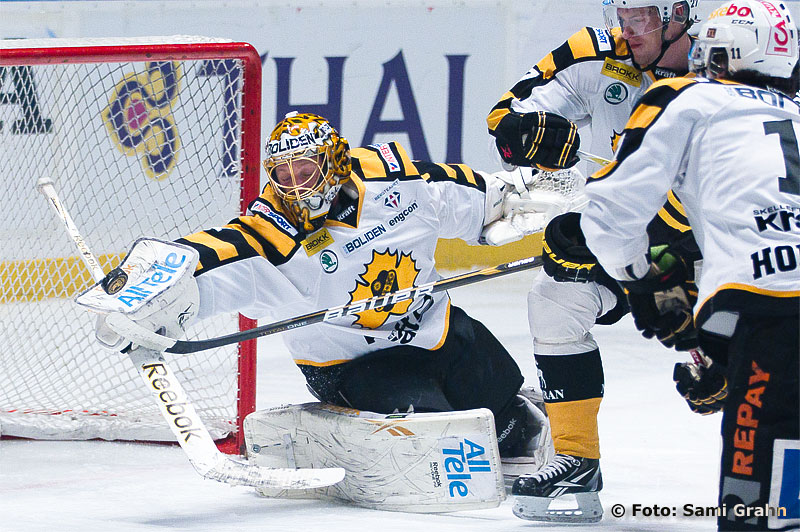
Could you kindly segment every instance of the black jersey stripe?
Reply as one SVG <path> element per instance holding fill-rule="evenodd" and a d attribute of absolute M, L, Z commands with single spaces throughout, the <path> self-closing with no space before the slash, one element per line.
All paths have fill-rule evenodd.
<path fill-rule="evenodd" d="M 250 245 L 258 254 L 265 257 L 273 264 L 281 264 L 286 262 L 300 246 L 297 239 L 289 237 L 270 222 L 259 216 L 244 216 L 231 221 L 226 227 L 243 233 L 242 239 L 247 240 L 253 239 L 259 245 Z"/>
<path fill-rule="evenodd" d="M 415 166 L 422 176 L 426 181 L 435 182 L 450 181 L 465 186 L 485 191 L 485 184 L 482 178 L 466 165 L 458 164 L 435 163 L 423 161 L 415 161 Z"/>
<path fill-rule="evenodd" d="M 417 179 L 419 174 L 404 148 L 396 142 L 391 142 L 351 149 L 351 158 L 353 162 L 353 172 L 362 179 L 373 181 L 387 181 Z"/>
<path fill-rule="evenodd" d="M 682 206 L 672 192 L 670 192 L 667 201 L 664 205 L 659 213 L 659 215 L 673 227 L 682 231 L 686 231 L 689 230 L 689 221 Z"/>
<path fill-rule="evenodd" d="M 202 274 L 219 266 L 247 258 L 257 256 L 258 252 L 244 239 L 237 230 L 224 229 L 212 229 L 193 234 L 178 240 L 178 242 L 192 247 L 197 250 L 200 255 L 200 262 L 196 271 L 196 275 Z"/>

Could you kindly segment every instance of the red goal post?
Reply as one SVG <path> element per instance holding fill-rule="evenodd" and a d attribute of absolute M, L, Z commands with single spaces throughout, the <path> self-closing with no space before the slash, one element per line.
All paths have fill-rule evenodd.
<path fill-rule="evenodd" d="M 0 203 L 0 436 L 40 439 L 87 439 L 172 441 L 172 436 L 127 357 L 101 349 L 93 339 L 94 318 L 76 307 L 71 299 L 93 282 L 69 240 L 35 188 L 38 177 L 51 177 L 65 206 L 106 272 L 117 264 L 135 239 L 144 235 L 171 240 L 207 227 L 220 226 L 244 211 L 248 202 L 259 194 L 261 63 L 257 51 L 247 43 L 191 36 L 133 38 L 0 40 L 0 175 L 6 184 Z M 243 449 L 242 419 L 255 409 L 256 342 L 250 341 L 185 357 L 172 357 L 172 363 L 192 402 L 222 450 L 235 453 Z M 206 338 L 250 328 L 257 324 L 236 314 L 193 325 L 186 338 Z"/>

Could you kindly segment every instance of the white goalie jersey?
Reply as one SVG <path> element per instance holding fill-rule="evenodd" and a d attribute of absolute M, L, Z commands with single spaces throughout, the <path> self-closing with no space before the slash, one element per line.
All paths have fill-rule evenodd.
<path fill-rule="evenodd" d="M 398 143 L 386 143 L 351 150 L 352 172 L 347 187 L 340 192 L 323 227 L 312 234 L 302 234 L 281 211 L 280 203 L 267 185 L 261 196 L 250 204 L 248 215 L 235 219 L 225 226 L 197 233 L 178 240 L 198 250 L 201 259 L 196 273 L 200 294 L 199 319 L 235 310 L 251 318 L 278 320 L 337 306 L 438 280 L 433 257 L 438 238 L 457 238 L 477 243 L 484 222 L 485 180 L 467 166 L 412 161 Z M 443 343 L 448 329 L 449 296 L 444 292 L 365 311 L 333 321 L 287 331 L 282 336 L 297 364 L 323 366 L 340 363 L 379 349 L 407 344 L 434 350 Z"/>
<path fill-rule="evenodd" d="M 773 313 L 786 306 L 797 305 L 800 289 L 800 160 L 798 145 L 800 134 L 800 105 L 782 94 L 730 82 L 680 78 L 660 81 L 647 92 L 629 119 L 615 161 L 590 177 L 586 192 L 591 200 L 581 219 L 588 246 L 611 275 L 621 278 L 624 267 L 644 260 L 648 245 L 645 228 L 672 188 L 681 197 L 704 259 L 696 311 L 698 323 L 703 323 L 713 311 L 746 309 Z"/>

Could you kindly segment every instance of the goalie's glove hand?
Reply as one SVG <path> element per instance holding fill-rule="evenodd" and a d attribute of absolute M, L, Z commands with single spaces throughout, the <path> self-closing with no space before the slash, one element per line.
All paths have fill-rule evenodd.
<path fill-rule="evenodd" d="M 555 172 L 542 172 L 525 167 L 519 167 L 515 170 L 483 175 L 486 185 L 486 202 L 484 226 L 479 243 L 498 246 L 516 241 L 527 235 L 541 232 L 550 220 L 557 215 L 582 206 L 587 201 L 582 189 L 586 179 L 576 168 L 572 168 Z"/>
<path fill-rule="evenodd" d="M 153 239 L 143 238 L 136 241 L 120 266 L 120 270 L 128 272 L 127 284 L 115 292 L 108 288 L 113 285 L 104 279 L 75 298 L 77 304 L 98 314 L 95 329 L 95 337 L 101 345 L 112 350 L 123 350 L 132 343 L 109 324 L 106 318 L 110 313 L 122 313 L 145 329 L 174 338 L 181 335 L 199 311 L 199 288 L 193 275 L 199 259 L 199 253 L 187 245 Z"/>
<path fill-rule="evenodd" d="M 665 347 L 673 347 L 680 351 L 688 350 L 698 347 L 697 332 L 694 326 L 692 307 L 693 296 L 688 292 L 689 282 L 689 267 L 681 255 L 666 245 L 653 246 L 650 251 L 650 269 L 644 277 L 635 281 L 620 281 L 626 293 L 636 327 L 647 338 L 656 337 Z"/>
<path fill-rule="evenodd" d="M 508 115 L 504 116 L 492 133 L 495 137 L 495 142 L 501 157 L 506 163 L 518 166 L 536 167 L 545 170 L 565 169 L 575 165 L 579 160 L 577 152 L 580 146 L 580 140 L 576 125 L 571 121 L 556 114 L 542 111 L 521 114 L 511 111 Z"/>
<path fill-rule="evenodd" d="M 673 372 L 673 380 L 676 384 L 677 391 L 686 401 L 692 411 L 702 415 L 708 415 L 721 411 L 728 394 L 727 381 L 724 372 L 719 365 L 714 363 L 707 357 L 700 353 L 701 361 L 690 363 L 676 363 Z"/>
<path fill-rule="evenodd" d="M 580 226 L 580 213 L 569 212 L 555 217 L 550 221 L 545 229 L 542 241 L 543 251 L 542 255 L 543 263 L 543 268 L 546 274 L 559 282 L 588 282 L 597 280 L 598 276 L 604 274 L 596 258 L 586 245 L 586 241 Z"/>

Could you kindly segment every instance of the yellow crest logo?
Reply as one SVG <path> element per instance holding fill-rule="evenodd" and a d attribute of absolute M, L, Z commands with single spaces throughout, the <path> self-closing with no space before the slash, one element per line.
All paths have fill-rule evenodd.
<path fill-rule="evenodd" d="M 617 131 L 612 131 L 611 142 L 611 144 L 612 150 L 615 154 L 622 138 L 622 135 L 616 132 Z"/>
<path fill-rule="evenodd" d="M 371 262 L 366 265 L 366 271 L 360 275 L 356 282 L 356 287 L 350 292 L 351 302 L 383 295 L 413 286 L 420 271 L 410 254 L 391 252 L 387 249 L 383 254 L 373 250 Z M 377 328 L 384 324 L 391 315 L 404 315 L 412 303 L 412 299 L 405 300 L 357 313 L 358 317 L 355 323 L 365 328 Z"/>

